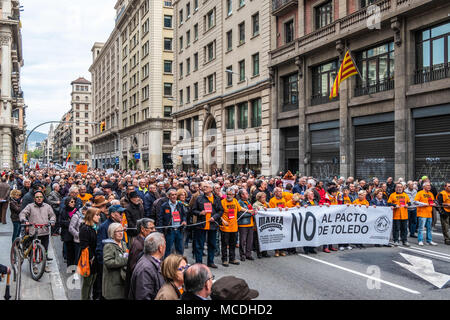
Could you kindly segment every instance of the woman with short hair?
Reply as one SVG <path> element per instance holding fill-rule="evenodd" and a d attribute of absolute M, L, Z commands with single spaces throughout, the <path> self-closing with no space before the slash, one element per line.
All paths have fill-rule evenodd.
<path fill-rule="evenodd" d="M 181 296 L 184 292 L 184 272 L 189 266 L 187 258 L 184 256 L 176 254 L 172 254 L 165 258 L 161 265 L 161 273 L 164 278 L 165 283 L 158 292 L 154 300 L 179 300 Z"/>
<path fill-rule="evenodd" d="M 104 298 L 108 300 L 113 300 L 126 299 L 125 290 L 126 267 L 128 260 L 128 249 L 126 244 L 123 240 L 124 227 L 119 223 L 112 223 L 108 229 L 108 235 L 109 239 L 103 240 L 104 245 L 103 254 L 103 268 L 102 291 Z"/>

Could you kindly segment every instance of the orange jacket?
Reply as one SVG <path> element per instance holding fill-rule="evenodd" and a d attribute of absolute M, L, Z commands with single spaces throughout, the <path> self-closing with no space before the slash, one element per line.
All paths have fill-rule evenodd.
<path fill-rule="evenodd" d="M 223 220 L 220 226 L 220 230 L 223 232 L 238 232 L 237 213 L 238 212 L 243 210 L 236 199 L 235 197 L 231 202 L 228 202 L 226 198 L 221 200 L 222 207 L 224 208 L 224 212 L 222 216 L 222 219 L 228 223 L 228 227 L 223 222 Z"/>
<path fill-rule="evenodd" d="M 280 199 L 278 199 L 275 197 L 274 197 L 270 199 L 269 203 L 269 207 L 272 208 L 277 208 L 279 207 L 286 208 L 286 200 L 284 198 Z"/>
<path fill-rule="evenodd" d="M 355 205 L 365 205 L 369 206 L 369 202 L 365 199 L 362 201 L 358 200 L 360 199 L 358 198 L 354 200 L 353 203 Z"/>

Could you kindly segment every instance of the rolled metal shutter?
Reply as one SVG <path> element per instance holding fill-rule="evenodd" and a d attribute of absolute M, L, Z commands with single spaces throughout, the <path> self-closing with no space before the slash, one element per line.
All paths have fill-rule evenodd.
<path fill-rule="evenodd" d="M 392 122 L 377 123 L 357 126 L 355 126 L 355 179 L 370 179 L 376 177 L 383 181 L 384 180 L 391 176 L 394 177 L 395 169 L 395 141 L 394 132 L 395 128 L 393 120 Z"/>
<path fill-rule="evenodd" d="M 339 160 L 340 154 L 339 141 L 340 137 L 339 128 L 325 130 L 311 131 L 311 173 L 313 177 L 322 180 L 331 180 L 333 176 L 339 176 Z"/>
<path fill-rule="evenodd" d="M 428 176 L 433 184 L 437 188 L 441 188 L 444 183 L 450 180 L 450 115 L 443 115 L 424 118 L 419 118 L 415 119 L 415 179 L 419 179 L 423 176 Z"/>

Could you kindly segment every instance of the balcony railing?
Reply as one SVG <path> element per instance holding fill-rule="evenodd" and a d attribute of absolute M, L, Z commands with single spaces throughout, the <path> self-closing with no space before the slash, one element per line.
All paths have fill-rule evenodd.
<path fill-rule="evenodd" d="M 361 96 L 375 93 L 382 92 L 395 89 L 394 88 L 394 80 L 392 79 L 387 79 L 385 80 L 372 85 L 364 86 L 360 85 L 355 88 L 355 96 Z"/>
<path fill-rule="evenodd" d="M 435 65 L 431 67 L 427 67 L 422 69 L 419 69 L 415 71 L 414 79 L 414 83 L 417 84 L 425 83 L 450 77 L 450 63 L 445 63 L 443 64 Z"/>
<path fill-rule="evenodd" d="M 172 1 L 164 1 L 164 6 L 167 7 L 172 7 Z"/>
<path fill-rule="evenodd" d="M 313 95 L 311 98 L 311 106 L 323 104 L 331 102 L 338 101 L 339 99 L 339 97 L 338 97 L 331 99 L 330 100 L 329 95 L 328 95 L 316 94 L 318 95 Z"/>
<path fill-rule="evenodd" d="M 285 10 L 289 10 L 289 8 L 293 7 L 298 5 L 298 0 L 272 0 L 272 14 L 277 15 L 275 16 L 283 14 Z"/>
<path fill-rule="evenodd" d="M 299 106 L 298 101 L 298 100 L 295 102 L 284 102 L 282 105 L 281 111 L 284 112 L 295 110 L 297 110 Z"/>

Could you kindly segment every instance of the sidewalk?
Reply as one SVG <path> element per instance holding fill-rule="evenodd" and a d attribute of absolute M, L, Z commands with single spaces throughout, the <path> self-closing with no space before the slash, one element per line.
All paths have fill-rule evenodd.
<path fill-rule="evenodd" d="M 67 300 L 66 294 L 64 288 L 53 248 L 52 241 L 49 242 L 49 256 L 53 258 L 53 260 L 47 263 L 51 271 L 50 273 L 45 273 L 39 281 L 34 281 L 31 277 L 29 269 L 29 261 L 25 260 L 22 265 L 21 298 L 21 300 Z M 9 267 L 11 267 L 10 262 L 10 252 L 12 241 L 12 234 L 13 226 L 10 217 L 10 213 L 8 208 L 7 217 L 7 225 L 0 224 L 0 263 Z M 15 300 L 16 282 L 13 282 L 13 275 L 11 275 L 11 279 L 10 290 L 11 300 Z M 6 276 L 0 284 L 0 300 L 3 300 L 6 286 Z"/>

